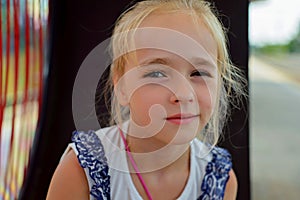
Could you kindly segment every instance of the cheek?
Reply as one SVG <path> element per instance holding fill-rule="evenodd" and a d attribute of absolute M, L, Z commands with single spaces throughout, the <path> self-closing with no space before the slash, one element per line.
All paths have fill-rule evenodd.
<path fill-rule="evenodd" d="M 136 121 L 145 124 L 149 123 L 151 121 L 150 116 L 150 109 L 155 105 L 160 105 L 162 109 L 164 109 L 164 105 L 167 94 L 166 93 L 165 88 L 152 86 L 142 86 L 133 92 L 129 100 L 129 104 L 131 116 Z M 152 110 L 153 117 L 158 117 L 155 115 L 161 115 L 162 113 L 161 109 L 157 110 L 158 109 L 154 109 L 154 111 Z M 154 112 L 157 111 L 158 113 Z"/>
<path fill-rule="evenodd" d="M 146 105 L 150 106 L 154 104 L 158 104 L 162 102 L 163 101 L 165 92 L 164 91 L 165 89 L 159 86 L 156 86 L 146 85 L 138 88 L 134 91 L 130 97 L 130 102 L 132 102 Z"/>
<path fill-rule="evenodd" d="M 208 84 L 197 89 L 197 98 L 200 109 L 201 114 L 205 119 L 206 122 L 211 116 L 215 108 L 217 96 L 217 88 L 215 83 L 208 83 Z"/>

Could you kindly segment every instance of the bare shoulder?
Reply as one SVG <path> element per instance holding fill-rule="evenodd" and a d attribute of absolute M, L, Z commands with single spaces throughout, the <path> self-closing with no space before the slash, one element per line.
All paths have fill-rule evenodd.
<path fill-rule="evenodd" d="M 235 174 L 233 170 L 231 169 L 229 173 L 229 179 L 226 185 L 225 193 L 224 198 L 224 200 L 235 200 L 236 198 L 238 186 L 237 179 Z"/>
<path fill-rule="evenodd" d="M 59 164 L 52 178 L 48 192 L 47 196 L 47 200 L 65 199 L 66 200 L 70 199 L 74 200 L 78 199 L 89 199 L 89 192 L 88 183 L 84 171 L 79 164 L 77 157 L 73 150 L 70 150 Z"/>

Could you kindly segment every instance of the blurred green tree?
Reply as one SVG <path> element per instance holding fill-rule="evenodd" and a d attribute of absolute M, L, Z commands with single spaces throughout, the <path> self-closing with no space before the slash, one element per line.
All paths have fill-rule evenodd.
<path fill-rule="evenodd" d="M 298 31 L 294 38 L 289 42 L 288 46 L 289 48 L 289 52 L 294 53 L 300 53 L 300 23 L 299 21 Z"/>

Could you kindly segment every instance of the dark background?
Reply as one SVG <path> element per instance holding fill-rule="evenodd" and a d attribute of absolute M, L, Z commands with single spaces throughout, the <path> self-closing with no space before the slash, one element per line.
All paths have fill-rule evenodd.
<path fill-rule="evenodd" d="M 80 65 L 91 50 L 104 40 L 110 37 L 114 23 L 117 18 L 131 1 L 129 0 L 91 0 L 87 1 L 81 0 L 49 0 L 50 17 L 49 20 L 49 43 L 48 66 L 48 73 L 45 77 L 44 88 L 43 105 L 40 122 L 35 137 L 30 159 L 30 163 L 27 175 L 22 189 L 20 195 L 20 199 L 45 199 L 50 181 L 61 156 L 70 140 L 72 133 L 75 129 L 72 113 L 72 91 L 75 78 Z M 249 150 L 248 103 L 245 99 L 243 110 L 233 110 L 233 114 L 230 122 L 226 129 L 225 139 L 220 145 L 225 147 L 232 153 L 234 169 L 238 179 L 238 200 L 250 200 Z M 248 74 L 248 0 L 216 0 L 212 1 L 217 7 L 224 25 L 230 30 L 228 31 L 230 54 L 234 64 L 242 68 L 246 75 Z M 105 113 L 103 106 L 97 105 L 101 113 Z"/>

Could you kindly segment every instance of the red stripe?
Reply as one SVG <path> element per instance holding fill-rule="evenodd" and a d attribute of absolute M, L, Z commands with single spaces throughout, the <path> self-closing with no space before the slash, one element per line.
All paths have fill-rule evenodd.
<path fill-rule="evenodd" d="M 1 129 L 0 130 L 2 130 L 3 117 L 4 111 L 4 107 L 5 109 L 7 99 L 8 81 L 9 67 L 10 61 L 9 63 L 10 53 L 10 9 L 10 5 L 9 1 L 11 0 L 7 0 L 7 5 L 6 26 L 7 24 L 6 31 L 7 29 L 6 34 L 6 71 L 5 78 L 4 89 L 4 93 L 2 103 L 2 107 L 3 109 L 1 109 L 0 118 L 1 121 L 0 122 Z"/>
<path fill-rule="evenodd" d="M 12 129 L 12 134 L 11 143 L 12 141 L 14 136 L 14 132 L 15 126 L 14 127 L 15 121 L 15 113 L 18 97 L 18 88 L 19 70 L 19 44 L 20 40 L 19 20 L 19 8 L 17 0 L 14 0 L 13 4 L 14 10 L 14 49 L 15 53 L 14 56 L 15 60 L 14 81 L 14 89 L 13 108 Z"/>
<path fill-rule="evenodd" d="M 30 87 L 32 90 L 29 100 L 31 102 L 35 102 L 37 99 L 36 95 L 36 91 L 35 84 L 37 67 L 36 66 L 36 49 L 37 51 L 36 44 L 35 23 L 35 11 L 34 13 L 35 8 L 35 4 L 36 0 L 32 0 L 31 3 L 31 22 L 30 31 L 32 40 L 31 41 L 31 52 L 32 52 L 30 56 L 31 64 L 32 67 L 30 69 Z M 27 142 L 28 142 L 26 145 L 29 150 L 29 154 L 30 156 L 31 148 L 30 150 L 32 142 L 30 137 L 30 133 L 28 133 Z M 31 161 L 29 156 L 27 165 L 29 165 Z M 26 170 L 25 168 L 25 172 L 26 174 Z"/>
<path fill-rule="evenodd" d="M 7 0 L 7 33 L 6 37 L 7 41 L 6 50 L 6 76 L 5 85 L 4 102 L 4 108 L 6 105 L 7 98 L 8 82 L 8 76 L 10 69 L 10 41 L 11 43 L 10 38 L 10 0 Z M 9 165 L 11 162 L 11 145 L 10 147 L 10 152 L 9 150 L 8 160 L 5 172 L 5 181 L 4 188 L 7 189 L 8 181 L 7 179 L 9 170 Z M 2 119 L 3 121 L 3 118 Z"/>
<path fill-rule="evenodd" d="M 28 99 L 29 81 L 29 67 L 30 51 L 29 46 L 30 48 L 30 33 L 29 26 L 30 24 L 29 20 L 28 7 L 28 0 L 26 0 L 25 3 L 25 84 L 24 89 L 25 93 L 24 96 L 23 103 L 26 103 Z"/>
<path fill-rule="evenodd" d="M 10 61 L 10 45 L 11 41 L 10 34 L 10 0 L 7 0 L 7 27 L 6 42 L 7 40 L 6 47 L 6 73 L 5 86 L 4 97 L 4 101 L 3 105 L 6 106 L 7 97 L 8 85 L 8 76 L 10 68 L 9 69 Z"/>
<path fill-rule="evenodd" d="M 15 124 L 16 112 L 16 108 L 18 97 L 18 90 L 19 70 L 19 44 L 20 40 L 19 21 L 19 5 L 17 1 L 18 0 L 14 0 L 13 2 L 14 14 L 14 56 L 15 60 L 14 79 L 14 96 L 13 101 L 12 126 L 9 155 L 10 161 L 10 168 L 14 170 L 14 158 L 12 154 L 13 150 L 13 146 L 15 135 Z M 17 182 L 17 178 L 14 176 L 17 175 L 13 173 L 12 176 L 12 180 L 14 184 Z M 18 158 L 17 161 L 19 160 Z M 17 165 L 18 167 L 18 162 Z"/>
<path fill-rule="evenodd" d="M 29 83 L 30 69 L 29 71 L 30 57 L 30 24 L 28 10 L 28 0 L 26 0 L 25 3 L 25 74 L 26 72 L 25 79 L 25 86 L 24 88 L 25 92 L 23 100 L 23 107 L 25 107 L 25 109 L 23 113 L 27 114 L 28 110 L 28 97 Z M 25 142 L 25 148 L 23 149 L 27 150 L 26 146 L 29 133 L 28 128 L 29 125 L 28 124 L 29 121 L 25 119 L 26 121 L 26 127 L 24 133 L 25 133 L 24 137 L 22 137 Z M 27 163 L 25 163 L 24 171 L 24 177 L 26 177 L 27 167 Z M 29 156 L 29 148 L 26 155 L 27 156 Z M 24 143 L 24 141 L 21 142 Z M 26 162 L 27 158 L 25 161 Z M 23 181 L 24 183 L 24 178 Z"/>
<path fill-rule="evenodd" d="M 34 75 L 32 80 L 36 80 L 36 77 L 35 77 L 37 69 L 36 67 L 37 55 L 36 57 L 37 52 L 36 43 L 36 29 L 35 18 L 36 18 L 34 10 L 35 10 L 35 5 L 36 0 L 32 0 L 32 21 L 31 19 L 32 27 L 32 31 L 31 29 L 32 35 L 32 50 L 33 48 L 32 57 L 33 73 Z M 36 92 L 34 89 L 34 95 L 32 95 L 32 100 L 36 100 L 35 92 Z M 31 88 L 35 89 L 35 85 L 33 81 L 33 87 Z"/>
<path fill-rule="evenodd" d="M 41 12 L 39 12 L 38 20 L 39 24 L 39 88 L 38 99 L 39 105 L 38 114 L 39 112 L 38 122 L 39 124 L 41 110 L 42 102 L 42 96 L 43 78 L 43 56 L 44 52 L 43 47 L 43 29 L 41 16 Z M 42 10 L 41 5 L 41 0 L 39 0 L 39 6 L 40 10 Z"/>
<path fill-rule="evenodd" d="M 7 0 L 7 5 L 6 10 L 7 8 L 6 23 L 7 25 L 6 30 L 7 28 L 6 37 L 6 72 L 5 76 L 4 91 L 3 99 L 2 103 L 2 107 L 3 109 L 1 109 L 0 118 L 1 122 L 0 120 L 1 131 L 2 129 L 3 118 L 4 110 L 5 106 L 6 106 L 7 95 L 8 85 L 8 81 L 9 67 L 10 49 L 10 8 L 10 0 Z M 6 184 L 5 182 L 4 188 L 6 188 Z M 6 176 L 6 173 L 5 174 Z"/>

